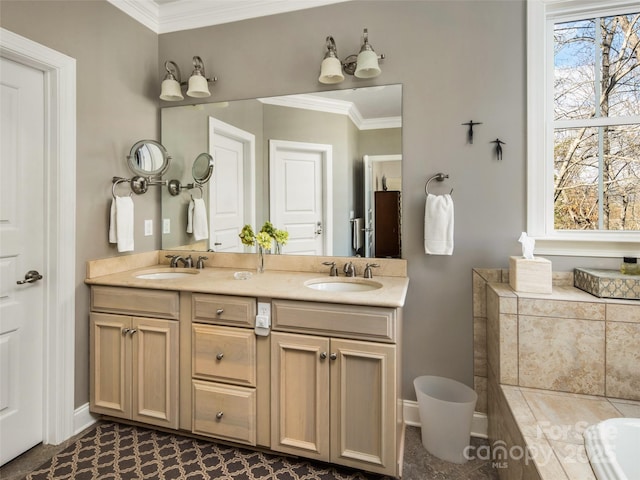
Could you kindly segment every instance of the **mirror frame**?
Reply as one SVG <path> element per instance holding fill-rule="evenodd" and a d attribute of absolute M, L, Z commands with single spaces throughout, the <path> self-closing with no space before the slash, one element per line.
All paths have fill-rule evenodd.
<path fill-rule="evenodd" d="M 160 176 L 169 168 L 169 161 L 171 158 L 163 145 L 155 140 L 140 140 L 131 147 L 129 155 L 127 155 L 127 163 L 132 172 L 138 175 L 147 177 Z M 159 149 L 163 160 L 161 165 L 158 169 L 152 170 L 143 170 L 137 165 L 136 156 L 139 150 L 148 145 L 152 145 Z"/>
<path fill-rule="evenodd" d="M 209 153 L 203 152 L 198 155 L 194 161 L 192 165 L 192 176 L 196 184 L 201 186 L 206 184 L 212 176 L 214 169 L 215 165 L 214 158 Z M 196 164 L 203 158 L 207 160 L 207 171 L 205 175 L 197 178 L 196 175 Z"/>

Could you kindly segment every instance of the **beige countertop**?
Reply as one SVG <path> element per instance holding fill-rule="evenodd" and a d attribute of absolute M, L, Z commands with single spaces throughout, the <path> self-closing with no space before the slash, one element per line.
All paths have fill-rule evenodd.
<path fill-rule="evenodd" d="M 372 279 L 337 277 L 341 282 L 353 280 L 361 282 L 371 281 L 381 284 L 381 288 L 365 291 L 341 292 L 316 290 L 305 286 L 305 282 L 314 281 L 335 281 L 336 277 L 330 277 L 326 273 L 273 270 L 258 274 L 255 270 L 246 270 L 251 272 L 251 278 L 244 280 L 236 280 L 233 273 L 244 270 L 236 268 L 208 267 L 202 270 L 187 269 L 197 273 L 174 279 L 141 279 L 136 276 L 146 272 L 174 272 L 187 270 L 170 268 L 166 265 L 154 265 L 87 278 L 85 282 L 90 285 L 100 285 L 219 294 L 285 299 L 320 302 L 387 307 L 403 307 L 409 283 L 408 277 L 392 276 L 376 276 Z"/>

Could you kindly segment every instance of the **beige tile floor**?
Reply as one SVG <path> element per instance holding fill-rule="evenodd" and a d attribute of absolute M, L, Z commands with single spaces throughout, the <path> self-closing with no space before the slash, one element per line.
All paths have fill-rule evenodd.
<path fill-rule="evenodd" d="M 415 427 L 407 427 L 405 442 L 405 451 L 403 480 L 498 480 L 498 473 L 492 466 L 490 461 L 472 460 L 462 465 L 458 465 L 443 461 L 429 454 L 424 448 L 421 442 L 420 429 Z M 18 480 L 62 450 L 86 433 L 86 431 L 79 434 L 58 446 L 42 445 L 37 446 L 0 468 L 0 480 Z M 488 444 L 485 439 L 472 438 L 471 445 L 476 447 Z M 373 474 L 371 478 L 379 478 Z"/>

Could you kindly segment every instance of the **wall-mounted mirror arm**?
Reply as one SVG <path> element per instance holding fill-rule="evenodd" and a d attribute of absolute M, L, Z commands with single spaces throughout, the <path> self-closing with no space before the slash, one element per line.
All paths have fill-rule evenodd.
<path fill-rule="evenodd" d="M 196 158 L 192 166 L 192 175 L 195 182 L 183 186 L 180 181 L 176 179 L 170 180 L 168 183 L 168 190 L 171 196 L 177 196 L 182 189 L 189 189 L 198 188 L 202 191 L 201 187 L 207 183 L 211 178 L 214 168 L 214 159 L 209 153 L 201 153 Z"/>

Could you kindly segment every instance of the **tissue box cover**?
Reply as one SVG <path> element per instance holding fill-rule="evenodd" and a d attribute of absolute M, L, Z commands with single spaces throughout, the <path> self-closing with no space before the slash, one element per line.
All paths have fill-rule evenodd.
<path fill-rule="evenodd" d="M 614 298 L 640 300 L 640 276 L 623 274 L 615 270 L 576 268 L 574 271 L 574 286 L 591 294 L 603 298 Z"/>
<path fill-rule="evenodd" d="M 552 293 L 552 263 L 547 259 L 539 257 L 535 257 L 532 259 L 525 259 L 524 257 L 510 256 L 510 265 L 509 282 L 512 289 L 518 292 L 535 293 L 541 293 L 548 294 Z"/>

